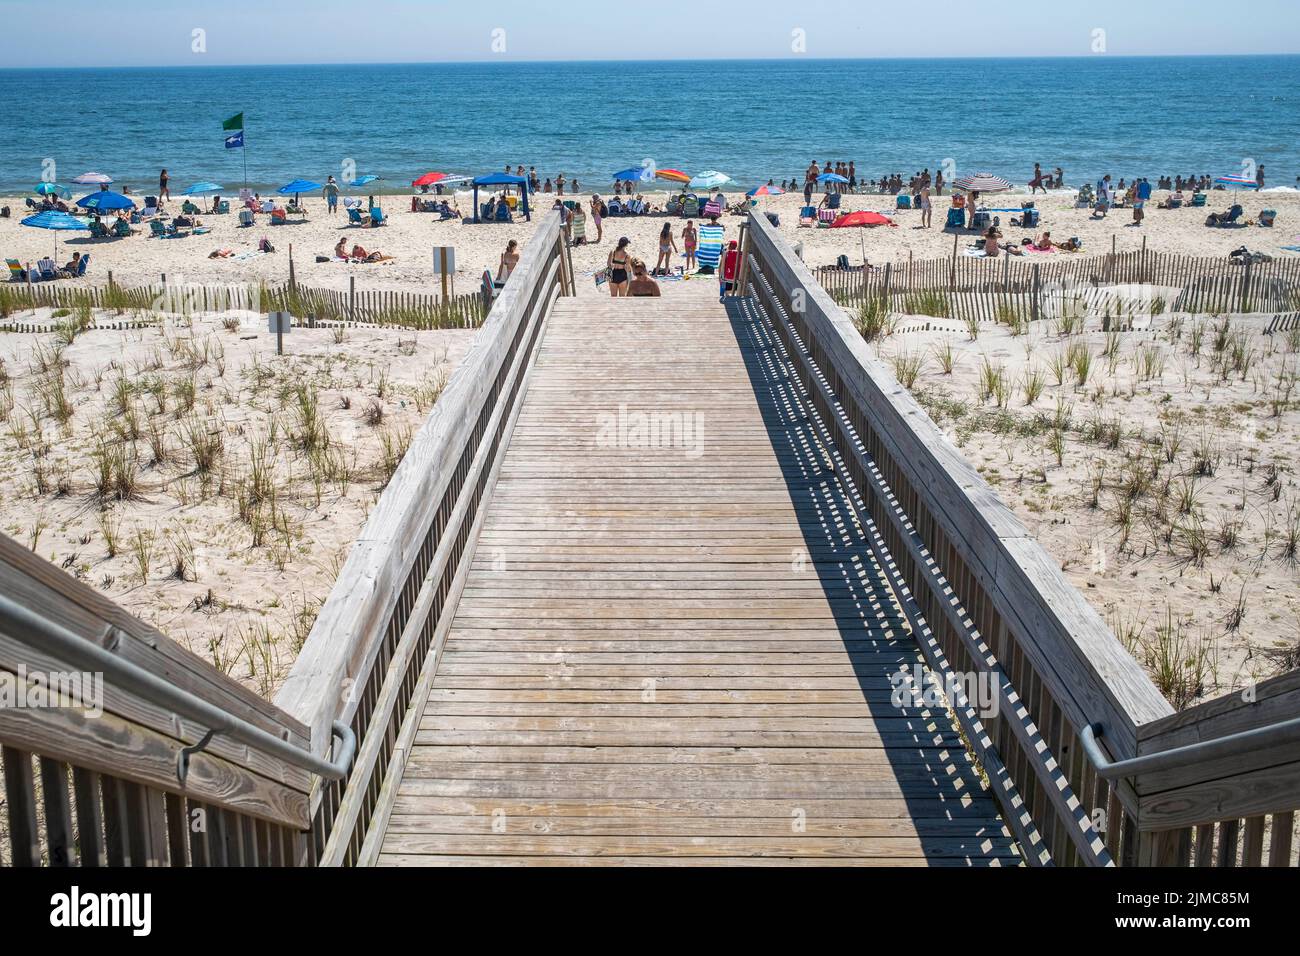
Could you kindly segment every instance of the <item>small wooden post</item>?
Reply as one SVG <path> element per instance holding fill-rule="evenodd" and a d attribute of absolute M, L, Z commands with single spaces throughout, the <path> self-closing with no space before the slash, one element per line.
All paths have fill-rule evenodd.
<path fill-rule="evenodd" d="M 1040 297 L 1041 293 L 1039 264 L 1034 262 L 1032 277 L 1033 285 L 1033 289 L 1031 305 L 1031 321 L 1038 321 L 1040 314 Z"/>
<path fill-rule="evenodd" d="M 955 291 L 955 285 L 958 249 L 959 235 L 954 232 L 953 239 L 953 247 L 950 278 L 950 291 Z"/>
<path fill-rule="evenodd" d="M 292 290 L 296 291 L 296 279 L 293 258 L 293 247 L 291 242 L 288 247 L 289 265 L 289 285 Z"/>
<path fill-rule="evenodd" d="M 1243 313 L 1249 311 L 1249 291 L 1251 282 L 1252 268 L 1253 263 L 1251 258 L 1247 258 L 1245 264 L 1245 270 L 1242 282 L 1241 294 L 1239 311 Z"/>
<path fill-rule="evenodd" d="M 355 274 L 349 276 L 349 287 L 348 318 L 355 326 L 356 320 L 356 291 Z"/>
<path fill-rule="evenodd" d="M 890 301 L 892 264 L 887 262 L 885 266 L 885 270 L 883 286 L 883 298 L 885 311 L 889 312 Z"/>

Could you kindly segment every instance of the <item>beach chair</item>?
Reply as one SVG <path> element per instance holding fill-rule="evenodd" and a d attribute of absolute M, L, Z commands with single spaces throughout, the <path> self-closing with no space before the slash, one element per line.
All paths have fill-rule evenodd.
<path fill-rule="evenodd" d="M 53 260 L 49 258 L 44 258 L 37 261 L 37 268 L 41 280 L 46 281 L 53 280 L 59 278 L 57 268 Z"/>
<path fill-rule="evenodd" d="M 359 209 L 355 207 L 350 207 L 347 209 L 348 217 L 348 224 L 351 226 L 365 227 L 368 223 L 369 217 L 363 215 Z M 243 215 L 241 212 L 241 221 Z"/>
<path fill-rule="evenodd" d="M 230 205 L 228 200 L 222 200 L 214 205 L 214 213 L 219 214 L 228 214 L 230 211 Z"/>
<path fill-rule="evenodd" d="M 199 206 L 188 200 L 185 200 L 182 205 L 182 213 L 189 215 L 198 215 L 201 211 Z"/>
<path fill-rule="evenodd" d="M 169 229 L 162 221 L 155 219 L 150 221 L 150 233 L 152 237 L 163 238 L 167 238 L 175 234 L 174 228 Z"/>
<path fill-rule="evenodd" d="M 948 208 L 945 225 L 945 228 L 964 228 L 965 224 L 965 212 L 964 208 L 954 208 Z"/>
<path fill-rule="evenodd" d="M 905 194 L 901 194 L 896 197 L 896 209 L 911 209 L 912 207 L 911 199 L 910 195 Z"/>
<path fill-rule="evenodd" d="M 255 215 L 250 209 L 241 209 L 239 213 L 239 227 L 252 227 L 255 223 Z"/>
<path fill-rule="evenodd" d="M 1261 211 L 1258 217 L 1258 225 L 1262 227 L 1273 227 L 1275 222 L 1276 214 L 1275 210 L 1267 209 Z"/>
<path fill-rule="evenodd" d="M 698 198 L 692 196 L 685 199 L 682 204 L 682 210 L 681 215 L 686 218 L 698 218 L 700 215 L 700 204 Z"/>
<path fill-rule="evenodd" d="M 798 227 L 812 227 L 816 224 L 817 218 L 817 207 L 808 206 L 801 208 Z"/>
<path fill-rule="evenodd" d="M 1198 192 L 1193 194 L 1191 205 L 1193 208 L 1204 207 L 1207 205 L 1208 198 L 1206 194 Z"/>
<path fill-rule="evenodd" d="M 130 228 L 130 224 L 126 220 L 118 219 L 114 224 L 111 230 L 112 235 L 119 238 L 125 238 L 130 236 L 135 231 Z"/>
<path fill-rule="evenodd" d="M 576 244 L 585 244 L 586 240 L 586 219 L 585 215 L 574 215 L 571 221 L 571 235 L 572 241 Z"/>
<path fill-rule="evenodd" d="M 287 206 L 285 212 L 287 216 L 293 216 L 298 217 L 304 220 L 308 218 L 306 208 L 291 202 Z"/>
<path fill-rule="evenodd" d="M 109 235 L 108 229 L 99 221 L 93 221 L 89 224 L 90 228 L 91 237 L 96 239 L 103 238 L 107 238 Z"/>
<path fill-rule="evenodd" d="M 828 208 L 819 208 L 817 211 L 817 225 L 820 227 L 829 227 L 835 222 L 838 216 L 835 210 Z"/>
<path fill-rule="evenodd" d="M 372 207 L 370 210 L 370 226 L 381 226 L 386 224 L 386 219 L 385 215 L 380 207 Z"/>
<path fill-rule="evenodd" d="M 481 278 L 481 284 L 480 291 L 485 301 L 489 306 L 492 301 L 497 295 L 501 287 L 496 284 L 490 271 L 485 269 Z"/>
<path fill-rule="evenodd" d="M 607 213 L 607 217 L 615 217 L 623 214 L 623 208 L 621 200 L 615 198 L 606 204 Z"/>
<path fill-rule="evenodd" d="M 723 214 L 723 209 L 721 204 L 715 199 L 711 199 L 705 205 L 702 211 L 702 216 L 711 220 L 715 220 Z"/>
<path fill-rule="evenodd" d="M 504 202 L 500 202 L 497 206 L 495 218 L 495 221 L 499 223 L 509 223 L 513 221 L 512 212 L 508 204 Z"/>
<path fill-rule="evenodd" d="M 86 273 L 90 256 L 89 254 L 83 254 L 78 261 L 78 266 L 75 275 L 76 278 L 83 277 Z"/>
<path fill-rule="evenodd" d="M 10 280 L 20 282 L 25 281 L 26 277 L 26 272 L 20 262 L 14 259 L 5 259 L 10 275 Z"/>
<path fill-rule="evenodd" d="M 832 209 L 840 209 L 842 197 L 840 193 L 831 193 L 828 198 L 828 207 Z"/>
<path fill-rule="evenodd" d="M 1234 204 L 1226 213 L 1211 213 L 1206 221 L 1206 225 L 1212 227 L 1224 227 L 1236 224 L 1237 220 L 1242 216 L 1244 210 L 1242 206 L 1238 204 Z"/>

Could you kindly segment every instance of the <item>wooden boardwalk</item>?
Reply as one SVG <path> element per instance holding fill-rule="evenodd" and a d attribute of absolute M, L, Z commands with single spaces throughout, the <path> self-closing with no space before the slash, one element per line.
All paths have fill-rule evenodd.
<path fill-rule="evenodd" d="M 656 300 L 559 299 L 551 316 L 487 512 L 472 566 L 392 809 L 378 862 L 388 865 L 451 864 L 1011 864 L 1016 852 L 946 713 L 891 704 L 891 675 L 920 657 L 835 473 L 817 421 L 769 328 L 749 316 L 742 301 L 723 308 L 708 286 Z"/>

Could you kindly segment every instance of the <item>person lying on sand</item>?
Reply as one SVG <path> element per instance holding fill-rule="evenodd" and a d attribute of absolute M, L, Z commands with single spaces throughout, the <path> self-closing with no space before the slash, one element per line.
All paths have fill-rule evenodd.
<path fill-rule="evenodd" d="M 229 249 L 217 249 L 208 254 L 208 258 L 212 259 L 219 258 L 227 258 L 233 255 L 233 250 Z"/>
<path fill-rule="evenodd" d="M 1050 251 L 1054 246 L 1051 237 L 1050 231 L 1044 230 L 1041 235 L 1037 237 L 1033 243 L 1033 248 L 1039 251 Z"/>
<path fill-rule="evenodd" d="M 375 262 L 380 260 L 386 258 L 381 251 L 367 252 L 364 248 L 359 245 L 354 245 L 350 257 L 353 262 Z"/>

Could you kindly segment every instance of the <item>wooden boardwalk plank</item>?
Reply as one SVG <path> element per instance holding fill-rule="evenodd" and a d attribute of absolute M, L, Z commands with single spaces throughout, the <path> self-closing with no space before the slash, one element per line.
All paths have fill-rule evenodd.
<path fill-rule="evenodd" d="M 560 299 L 552 314 L 476 547 L 470 574 L 418 725 L 378 858 L 380 865 L 584 865 L 741 864 L 1014 865 L 1019 857 L 946 712 L 892 703 L 893 675 L 920 660 L 906 623 L 808 419 L 810 409 L 769 338 L 704 294 L 657 300 Z"/>

